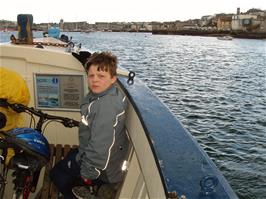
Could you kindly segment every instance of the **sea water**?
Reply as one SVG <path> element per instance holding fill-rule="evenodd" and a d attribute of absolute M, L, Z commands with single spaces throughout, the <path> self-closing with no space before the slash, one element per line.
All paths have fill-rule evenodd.
<path fill-rule="evenodd" d="M 213 37 L 166 35 L 153 35 L 149 33 L 129 33 L 95 32 L 87 33 L 69 32 L 64 34 L 72 36 L 75 43 L 82 43 L 82 46 L 92 52 L 101 51 L 111 51 L 118 56 L 120 66 L 135 72 L 137 77 L 143 80 L 150 89 L 169 107 L 172 112 L 182 123 L 196 139 L 222 172 L 240 199 L 266 199 L 266 193 L 266 40 L 234 39 L 230 41 L 223 41 Z M 9 41 L 10 33 L 1 33 L 1 42 Z M 34 32 L 35 37 L 42 36 L 41 32 Z"/>

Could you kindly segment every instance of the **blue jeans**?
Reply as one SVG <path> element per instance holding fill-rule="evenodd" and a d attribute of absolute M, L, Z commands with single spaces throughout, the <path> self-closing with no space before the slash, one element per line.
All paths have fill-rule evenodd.
<path fill-rule="evenodd" d="M 65 199 L 74 199 L 77 197 L 75 197 L 72 192 L 72 188 L 76 185 L 75 184 L 76 179 L 80 176 L 80 165 L 75 159 L 78 152 L 78 149 L 71 149 L 65 158 L 57 163 L 51 170 L 50 173 L 50 177 L 52 181 L 59 191 L 63 194 Z"/>

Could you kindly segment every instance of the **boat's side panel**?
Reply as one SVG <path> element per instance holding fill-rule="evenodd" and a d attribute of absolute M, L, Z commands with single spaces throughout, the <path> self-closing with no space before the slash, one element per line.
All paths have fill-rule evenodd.
<path fill-rule="evenodd" d="M 175 196 L 175 192 L 178 197 L 183 195 L 187 198 L 191 199 L 206 198 L 212 199 L 216 198 L 227 199 L 235 199 L 237 197 L 225 179 L 205 152 L 201 148 L 192 136 L 188 133 L 164 104 L 156 97 L 152 93 L 138 78 L 135 77 L 134 84 L 128 86 L 126 78 L 119 78 L 121 86 L 124 90 L 138 115 L 145 131 L 146 136 L 154 156 L 167 197 Z M 140 162 L 140 168 L 145 167 L 141 164 L 146 164 L 146 161 Z M 135 148 L 137 156 L 141 155 L 142 151 L 140 152 Z M 150 189 L 147 187 L 148 193 Z M 148 186 L 147 181 L 145 186 Z M 134 140 L 132 140 L 133 144 L 134 146 Z M 143 148 L 143 146 L 139 146 L 138 147 Z M 137 135 L 138 137 L 142 132 Z"/>
<path fill-rule="evenodd" d="M 121 188 L 120 193 L 118 198 L 120 199 L 131 198 L 145 198 L 146 196 L 148 197 L 145 184 L 142 173 L 140 169 L 139 164 L 137 159 L 136 154 L 133 150 L 130 158 L 130 162 L 126 176 L 123 184 Z"/>
<path fill-rule="evenodd" d="M 31 98 L 29 106 L 36 107 L 35 98 L 36 92 L 35 94 L 34 74 L 71 74 L 84 75 L 84 81 L 85 79 L 85 74 L 83 69 L 81 65 L 71 54 L 60 51 L 41 49 L 32 48 L 23 46 L 4 45 L 0 45 L 0 52 L 1 50 L 0 61 L 1 67 L 5 67 L 18 73 L 24 78 L 29 88 Z M 46 127 L 45 131 L 45 135 L 48 139 L 50 143 L 59 144 L 78 144 L 77 128 L 66 128 L 61 124 L 53 122 Z M 80 119 L 80 115 L 79 111 L 57 110 L 43 110 L 46 112 L 51 114 L 58 115 L 75 119 L 79 121 Z M 26 124 L 27 126 L 29 123 L 29 118 L 27 114 L 25 114 L 25 118 L 27 119 Z"/>
<path fill-rule="evenodd" d="M 139 119 L 137 114 L 134 109 L 134 108 L 130 102 L 127 111 L 126 127 L 131 141 L 134 149 L 134 155 L 130 163 L 129 169 L 126 178 L 124 186 L 123 186 L 121 198 L 125 197 L 126 198 L 143 198 L 147 197 L 152 198 L 158 198 L 162 199 L 165 198 L 165 192 L 163 186 L 153 153 L 151 149 L 150 145 L 143 128 L 142 124 Z M 138 164 L 135 162 L 138 161 Z"/>

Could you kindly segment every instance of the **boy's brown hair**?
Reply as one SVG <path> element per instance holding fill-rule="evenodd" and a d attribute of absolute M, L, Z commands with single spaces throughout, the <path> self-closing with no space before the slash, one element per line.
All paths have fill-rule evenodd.
<path fill-rule="evenodd" d="M 110 73 L 111 77 L 115 76 L 117 75 L 116 71 L 117 67 L 118 60 L 117 62 L 117 57 L 110 52 L 94 52 L 89 58 L 88 60 L 84 65 L 87 73 L 91 65 L 97 65 L 98 67 L 98 71 L 105 71 Z"/>

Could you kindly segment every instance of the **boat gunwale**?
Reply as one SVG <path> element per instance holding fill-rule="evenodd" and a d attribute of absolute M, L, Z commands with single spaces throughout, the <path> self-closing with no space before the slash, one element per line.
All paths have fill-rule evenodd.
<path fill-rule="evenodd" d="M 202 192 L 200 185 L 201 181 L 207 177 L 212 176 L 218 179 L 218 185 L 215 190 L 215 196 L 225 199 L 236 199 L 238 198 L 224 177 L 207 154 L 193 137 L 182 125 L 158 97 L 153 94 L 152 92 L 142 81 L 135 77 L 133 85 L 128 85 L 126 77 L 119 77 L 118 82 L 122 89 L 124 91 L 135 110 L 141 122 L 146 135 L 158 169 L 165 192 L 166 198 L 170 197 L 172 194 L 178 197 L 183 195 L 191 199 L 198 199 Z M 174 135 L 171 131 L 176 131 L 176 136 L 180 136 L 184 139 L 186 139 L 186 144 L 190 144 L 190 148 L 188 148 L 194 157 L 188 158 L 182 161 L 173 159 L 167 155 L 167 151 L 175 150 L 180 148 L 171 145 L 172 138 L 165 146 L 160 146 L 155 143 L 160 142 L 160 136 Z M 184 182 L 181 180 L 183 184 L 179 184 L 180 182 L 179 177 L 186 174 L 181 174 L 177 172 L 178 168 L 182 167 L 187 166 L 198 170 L 198 174 L 189 178 L 183 177 Z M 158 124 L 160 127 L 160 124 L 172 124 L 171 129 L 162 132 L 167 135 L 158 135 Z M 175 162 L 175 166 L 171 165 L 163 166 L 166 162 L 164 161 Z M 172 121 L 160 121 L 163 116 Z M 153 109 L 158 107 L 160 109 L 158 113 Z M 191 163 L 197 163 L 197 165 L 188 165 Z M 150 100 L 148 104 L 146 97 Z M 201 166 L 206 168 L 200 168 L 196 166 Z M 184 158 L 186 154 L 180 156 Z M 172 170 L 176 168 L 176 173 Z M 161 116 L 156 117 L 157 113 Z M 177 150 L 172 155 L 178 152 Z M 191 162 L 187 162 L 186 166 L 186 160 Z M 152 122 L 151 120 L 155 118 Z M 181 163 L 181 165 L 177 164 Z"/>

